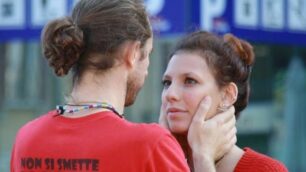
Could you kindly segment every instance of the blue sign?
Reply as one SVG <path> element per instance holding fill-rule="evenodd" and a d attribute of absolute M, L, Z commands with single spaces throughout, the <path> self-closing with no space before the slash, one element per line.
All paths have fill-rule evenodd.
<path fill-rule="evenodd" d="M 188 9 L 189 5 L 187 5 L 191 2 L 184 0 L 177 0 L 173 1 L 167 0 L 145 0 L 145 5 L 146 3 L 147 10 L 150 16 L 150 20 L 152 25 L 153 30 L 157 35 L 161 35 L 165 36 L 166 35 L 180 34 L 185 33 L 188 25 L 188 13 L 190 12 Z"/>
<path fill-rule="evenodd" d="M 68 15 L 74 5 L 78 0 L 4 0 L 0 0 L 0 41 L 16 39 L 20 40 L 39 39 L 43 27 L 49 20 Z M 185 0 L 176 0 L 174 9 L 173 2 L 175 1 L 163 0 L 144 0 L 147 8 L 155 35 L 165 35 L 183 33 L 185 32 L 187 20 L 186 15 L 188 11 L 186 3 L 189 2 Z"/>
<path fill-rule="evenodd" d="M 0 41 L 3 41 L 15 39 L 21 40 L 35 39 L 39 39 L 43 27 L 46 22 L 52 19 L 62 17 L 67 15 L 72 7 L 75 0 L 9 0 L 0 0 Z"/>
<path fill-rule="evenodd" d="M 164 36 L 182 34 L 197 28 L 218 33 L 225 33 L 230 32 L 242 38 L 252 41 L 262 43 L 270 43 L 301 44 L 306 45 L 306 0 L 191 0 L 177 0 L 173 1 L 167 0 L 144 0 L 150 15 L 151 24 L 156 35 Z M 15 39 L 39 39 L 42 28 L 45 23 L 51 19 L 68 15 L 77 0 L 0 0 L 0 41 Z"/>
<path fill-rule="evenodd" d="M 215 1 L 207 0 L 199 0 L 195 6 L 197 6 L 200 13 L 199 18 L 195 18 L 194 22 L 199 24 L 202 29 L 219 33 L 225 33 L 230 32 L 244 39 L 261 43 L 276 43 L 295 44 L 299 45 L 301 44 L 306 45 L 306 0 L 213 0 Z"/>

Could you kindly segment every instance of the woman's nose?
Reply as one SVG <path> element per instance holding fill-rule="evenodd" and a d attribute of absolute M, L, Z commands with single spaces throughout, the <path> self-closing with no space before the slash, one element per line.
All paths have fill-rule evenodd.
<path fill-rule="evenodd" d="M 178 101 L 179 99 L 179 93 L 180 95 L 179 90 L 177 85 L 176 87 L 176 85 L 172 83 L 167 89 L 166 91 L 166 95 L 165 95 L 168 102 Z"/>

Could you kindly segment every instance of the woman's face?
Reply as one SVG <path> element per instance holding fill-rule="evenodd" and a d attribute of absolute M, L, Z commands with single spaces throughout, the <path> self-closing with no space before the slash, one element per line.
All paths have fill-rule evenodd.
<path fill-rule="evenodd" d="M 210 96 L 212 99 L 212 104 L 210 109 L 207 115 L 207 119 L 211 118 L 216 112 L 221 100 L 221 92 L 212 73 L 203 57 L 202 57 L 196 53 L 188 52 L 179 52 L 172 57 L 168 65 L 163 77 L 163 82 L 164 88 L 162 94 L 162 105 L 161 110 L 166 116 L 171 132 L 178 134 L 186 134 L 187 132 L 193 117 L 201 100 L 206 96 Z"/>

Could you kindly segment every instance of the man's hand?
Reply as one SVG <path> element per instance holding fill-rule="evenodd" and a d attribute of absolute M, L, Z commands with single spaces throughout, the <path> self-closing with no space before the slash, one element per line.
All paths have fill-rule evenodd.
<path fill-rule="evenodd" d="M 197 159 L 197 156 L 204 156 L 209 159 L 210 157 L 214 162 L 218 160 L 224 156 L 235 144 L 237 139 L 236 136 L 236 129 L 235 124 L 236 122 L 234 112 L 234 107 L 230 107 L 227 111 L 215 115 L 213 118 L 206 120 L 205 119 L 211 105 L 211 97 L 205 97 L 200 103 L 197 111 L 193 118 L 192 122 L 189 129 L 187 138 L 190 146 L 192 150 L 194 159 Z"/>

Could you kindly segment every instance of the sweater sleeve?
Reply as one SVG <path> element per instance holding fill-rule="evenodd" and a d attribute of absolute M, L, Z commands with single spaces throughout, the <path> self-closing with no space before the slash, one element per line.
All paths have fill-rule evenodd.
<path fill-rule="evenodd" d="M 239 161 L 234 171 L 235 172 L 281 172 L 288 172 L 287 168 L 282 163 L 263 154 L 256 152 L 249 148 L 244 148 L 245 153 L 244 154 L 242 158 Z"/>
<path fill-rule="evenodd" d="M 184 156 L 183 152 L 180 147 L 176 140 L 169 134 L 168 134 L 161 138 L 160 139 L 155 146 L 149 157 L 146 168 L 146 172 L 188 172 L 190 171 Z"/>

